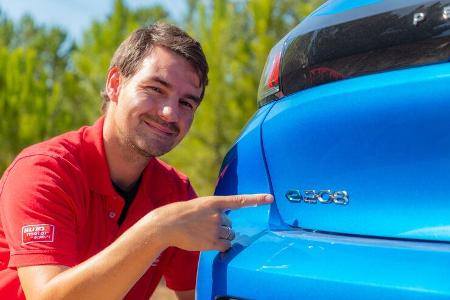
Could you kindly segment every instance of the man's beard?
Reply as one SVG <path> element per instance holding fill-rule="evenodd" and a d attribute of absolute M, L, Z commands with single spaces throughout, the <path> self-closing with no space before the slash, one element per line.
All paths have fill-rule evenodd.
<path fill-rule="evenodd" d="M 125 138 L 125 142 L 128 147 L 132 149 L 133 153 L 135 153 L 146 158 L 150 158 L 162 155 L 163 154 L 156 153 L 153 151 L 147 150 L 137 145 L 132 140 L 129 136 L 126 136 Z"/>
<path fill-rule="evenodd" d="M 133 135 L 127 134 L 123 136 L 124 140 L 124 144 L 131 155 L 135 154 L 145 158 L 149 158 L 161 156 L 165 154 L 171 150 L 176 145 L 173 143 L 159 143 L 156 139 L 152 141 L 147 137 L 143 137 L 137 134 Z M 140 144 L 139 141 L 143 141 Z"/>
<path fill-rule="evenodd" d="M 122 143 L 125 147 L 126 155 L 133 160 L 143 157 L 147 159 L 164 155 L 175 147 L 177 143 L 175 141 L 169 142 L 169 136 L 167 141 L 163 141 L 164 137 L 154 136 L 148 136 L 144 133 L 137 131 L 133 133 L 125 132 L 120 129 L 120 134 L 122 137 Z M 155 120 L 155 116 L 150 118 L 146 118 L 164 126 L 166 126 L 162 120 Z M 171 128 L 176 128 L 174 129 L 179 135 L 179 131 L 178 127 L 171 124 Z M 159 138 L 163 140 L 159 142 Z M 148 126 L 144 124 L 143 126 Z"/>

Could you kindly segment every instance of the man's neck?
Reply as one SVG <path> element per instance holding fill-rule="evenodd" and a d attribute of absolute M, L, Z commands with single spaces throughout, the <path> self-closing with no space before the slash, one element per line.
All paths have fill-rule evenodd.
<path fill-rule="evenodd" d="M 111 179 L 115 184 L 125 191 L 131 189 L 138 180 L 148 163 L 150 158 L 146 158 L 132 150 L 129 146 L 123 144 L 118 137 L 110 123 L 112 121 L 105 117 L 105 121 L 103 129 L 103 139 L 105 151 Z"/>

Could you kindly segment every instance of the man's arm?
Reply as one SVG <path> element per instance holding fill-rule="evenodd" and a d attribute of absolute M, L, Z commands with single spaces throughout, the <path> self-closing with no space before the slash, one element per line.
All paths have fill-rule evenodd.
<path fill-rule="evenodd" d="M 63 266 L 50 265 L 23 267 L 18 269 L 19 277 L 27 299 L 121 299 L 144 273 L 160 253 L 168 247 L 172 246 L 187 250 L 195 251 L 210 250 L 214 249 L 224 251 L 230 247 L 230 241 L 225 239 L 229 232 L 223 228 L 224 221 L 223 210 L 268 203 L 272 202 L 272 195 L 240 195 L 238 196 L 227 196 L 205 197 L 190 201 L 173 203 L 156 209 L 145 216 L 105 249 L 77 266 L 70 268 Z"/>
<path fill-rule="evenodd" d="M 114 242 L 102 251 L 77 266 L 71 268 L 50 265 L 23 267 L 18 269 L 19 277 L 27 299 L 121 299 L 144 273 L 154 260 L 166 247 L 166 239 L 159 233 L 154 214 L 149 214 L 127 231 Z"/>

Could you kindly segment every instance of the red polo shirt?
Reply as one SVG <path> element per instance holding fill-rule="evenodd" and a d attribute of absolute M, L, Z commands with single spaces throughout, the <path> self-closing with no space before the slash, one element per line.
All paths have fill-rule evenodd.
<path fill-rule="evenodd" d="M 16 158 L 0 179 L 0 299 L 25 299 L 17 273 L 17 267 L 34 265 L 57 264 L 74 266 L 94 255 L 103 249 L 146 214 L 157 207 L 176 201 L 188 200 L 197 197 L 186 177 L 158 159 L 151 159 L 143 173 L 139 189 L 123 223 L 119 227 L 118 222 L 125 201 L 118 195 L 112 185 L 104 151 L 102 134 L 103 117 L 92 126 L 82 128 L 77 131 L 67 133 L 26 149 Z M 198 256 L 198 252 L 190 252 L 174 248 L 169 248 L 164 251 L 127 295 L 126 299 L 148 299 L 164 274 L 168 288 L 176 290 L 189 290 L 194 288 Z"/>

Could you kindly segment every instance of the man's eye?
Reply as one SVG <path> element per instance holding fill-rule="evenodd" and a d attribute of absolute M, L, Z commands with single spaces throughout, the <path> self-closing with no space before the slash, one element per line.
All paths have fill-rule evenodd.
<path fill-rule="evenodd" d="M 181 100 L 180 103 L 181 105 L 186 107 L 187 108 L 191 109 L 191 110 L 195 107 L 188 101 Z"/>
<path fill-rule="evenodd" d="M 162 94 L 162 91 L 159 87 L 149 86 L 147 89 L 160 94 L 161 92 Z"/>

